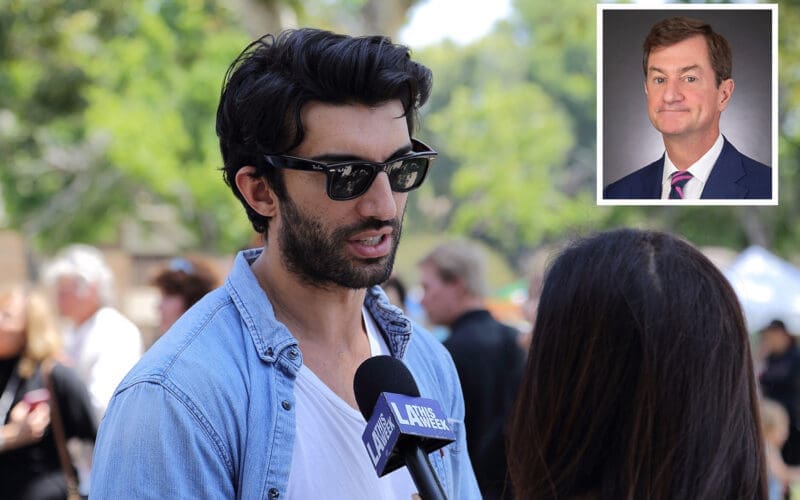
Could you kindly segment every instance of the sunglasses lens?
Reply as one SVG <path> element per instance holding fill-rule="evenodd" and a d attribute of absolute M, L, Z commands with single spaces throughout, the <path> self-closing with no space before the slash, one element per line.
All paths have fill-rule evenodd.
<path fill-rule="evenodd" d="M 392 190 L 398 192 L 406 192 L 419 187 L 424 180 L 426 175 L 429 162 L 428 158 L 421 157 L 403 160 L 395 163 L 389 167 L 388 173 Z"/>
<path fill-rule="evenodd" d="M 354 163 L 349 165 L 344 166 L 329 174 L 329 193 L 331 198 L 344 200 L 354 198 L 366 192 L 374 179 L 377 171 L 371 165 L 367 165 Z"/>
<path fill-rule="evenodd" d="M 351 164 L 343 165 L 333 171 L 328 171 L 329 195 L 332 199 L 341 200 L 348 200 L 362 195 L 369 189 L 379 170 L 374 163 L 353 163 Z M 396 192 L 406 192 L 419 187 L 425 178 L 429 164 L 429 158 L 423 157 L 404 159 L 388 164 L 385 170 L 389 178 L 391 189 Z"/>

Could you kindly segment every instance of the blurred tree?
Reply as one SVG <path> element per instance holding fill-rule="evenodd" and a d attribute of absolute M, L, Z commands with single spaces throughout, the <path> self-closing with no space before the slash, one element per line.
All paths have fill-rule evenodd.
<path fill-rule="evenodd" d="M 247 230 L 239 209 L 221 181 L 214 128 L 215 103 L 224 69 L 246 42 L 227 11 L 212 2 L 177 0 L 127 2 L 124 10 L 113 0 L 60 1 L 56 0 L 8 0 L 0 13 L 0 138 L 2 196 L 7 225 L 18 229 L 44 249 L 77 240 L 106 243 L 120 241 L 119 225 L 132 218 L 148 224 L 138 215 L 157 211 L 147 209 L 166 203 L 179 207 L 180 218 L 173 223 L 189 225 L 196 237 L 190 243 L 207 249 L 240 244 Z"/>
<path fill-rule="evenodd" d="M 394 37 L 407 20 L 408 11 L 420 0 L 318 0 L 314 1 L 288 0 L 233 0 L 237 16 L 253 39 L 267 33 L 274 33 L 283 29 L 301 25 L 312 26 L 357 35 L 382 34 Z"/>
<path fill-rule="evenodd" d="M 793 255 L 800 244 L 800 222 L 796 215 L 800 209 L 800 168 L 800 83 L 797 77 L 800 72 L 800 37 L 794 27 L 800 20 L 800 3 L 796 1 L 779 1 L 778 58 L 779 68 L 778 144 L 779 206 L 747 207 L 616 207 L 607 221 L 607 225 L 641 225 L 679 232 L 698 245 L 726 246 L 739 249 L 752 245 L 764 246 L 785 257 Z"/>
<path fill-rule="evenodd" d="M 175 243 L 207 250 L 236 248 L 247 242 L 250 229 L 240 207 L 221 180 L 219 152 L 214 127 L 219 90 L 226 67 L 251 38 L 291 26 L 329 19 L 322 27 L 342 30 L 344 24 L 357 26 L 356 32 L 379 31 L 393 33 L 405 22 L 406 12 L 415 0 L 380 2 L 368 0 L 237 0 L 231 11 L 220 0 L 132 0 L 122 8 L 114 0 L 4 0 L 0 13 L 0 204 L 0 224 L 20 230 L 38 246 L 46 250 L 76 240 L 100 243 L 120 242 L 122 225 L 131 223 L 144 227 L 173 223 L 189 229 L 192 237 Z M 171 234 L 177 240 L 180 231 Z"/>
<path fill-rule="evenodd" d="M 595 4 L 574 0 L 555 3 L 515 0 L 512 19 L 499 24 L 490 35 L 464 48 L 448 42 L 422 50 L 419 57 L 435 71 L 434 94 L 426 112 L 423 131 L 443 153 L 410 213 L 423 217 L 427 230 L 448 231 L 480 238 L 503 250 L 511 260 L 544 243 L 588 228 L 597 229 L 627 225 L 657 228 L 680 233 L 700 245 L 722 245 L 740 249 L 752 244 L 766 245 L 781 253 L 797 247 L 800 236 L 796 214 L 800 206 L 798 162 L 800 145 L 800 42 L 792 24 L 800 21 L 800 3 L 780 2 L 780 196 L 780 207 L 595 207 L 596 137 Z"/>
<path fill-rule="evenodd" d="M 800 211 L 800 34 L 796 28 L 800 22 L 800 2 L 795 0 L 788 2 L 779 2 L 779 112 L 779 129 L 780 133 L 779 148 L 779 206 L 771 210 L 763 209 L 761 214 L 771 242 L 771 248 L 783 256 L 794 255 L 800 247 L 800 219 L 797 215 Z"/>
<path fill-rule="evenodd" d="M 229 250 L 246 242 L 250 229 L 240 207 L 222 182 L 213 120 L 224 69 L 249 40 L 266 32 L 301 24 L 354 33 L 397 33 L 417 0 L 236 0 L 232 10 L 219 0 L 131 0 L 122 8 L 114 0 L 0 0 L 0 225 L 19 229 L 44 249 L 71 241 L 112 242 L 120 240 L 120 225 L 132 220 L 143 226 L 160 223 L 153 214 L 171 212 L 194 237 L 184 244 L 206 249 Z M 555 3 L 515 0 L 513 15 L 487 36 L 465 47 L 446 42 L 417 51 L 413 55 L 433 69 L 435 85 L 419 134 L 442 153 L 425 186 L 410 199 L 408 231 L 448 232 L 476 237 L 500 249 L 511 259 L 569 232 L 628 224 L 678 231 L 697 243 L 739 247 L 758 242 L 784 254 L 799 245 L 800 172 L 800 39 L 793 28 L 800 19 L 799 2 L 780 2 L 780 207 L 595 207 L 595 4 L 574 0 Z"/>
<path fill-rule="evenodd" d="M 431 173 L 432 185 L 421 192 L 415 210 L 429 218 L 428 224 L 481 239 L 502 250 L 512 260 L 542 242 L 560 237 L 564 231 L 596 226 L 608 212 L 594 208 L 594 99 L 594 6 L 575 0 L 551 4 L 527 0 L 514 3 L 518 15 L 498 25 L 492 34 L 462 49 L 449 42 L 420 51 L 419 58 L 433 69 L 435 77 L 434 91 L 424 124 L 424 133 L 433 136 L 443 155 Z"/>

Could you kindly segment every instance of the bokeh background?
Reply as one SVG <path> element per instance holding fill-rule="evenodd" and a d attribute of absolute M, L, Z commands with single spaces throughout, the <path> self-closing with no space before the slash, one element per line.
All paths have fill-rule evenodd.
<path fill-rule="evenodd" d="M 800 259 L 800 178 L 800 1 L 779 1 L 780 203 L 778 207 L 596 207 L 596 4 L 585 0 L 481 2 L 400 0 L 83 0 L 0 0 L 0 281 L 38 280 L 39 265 L 64 244 L 81 241 L 101 246 L 116 268 L 124 310 L 141 324 L 153 320 L 148 284 L 151 271 L 172 256 L 192 252 L 213 256 L 224 269 L 234 252 L 253 243 L 253 235 L 242 209 L 223 182 L 213 120 L 225 68 L 249 41 L 268 32 L 299 26 L 315 26 L 355 34 L 384 33 L 412 47 L 413 56 L 434 71 L 434 92 L 422 113 L 418 136 L 441 152 L 426 184 L 411 196 L 395 272 L 413 288 L 417 280 L 416 261 L 444 237 L 463 236 L 482 242 L 491 253 L 491 277 L 497 308 L 514 317 L 526 294 L 529 276 L 563 240 L 595 230 L 625 225 L 670 230 L 701 246 L 724 269 L 730 269 L 749 247 L 764 250 L 753 277 L 740 279 L 740 299 L 768 307 L 760 316 L 749 306 L 750 329 L 761 328 L 763 318 L 780 314 L 800 318 L 800 300 L 787 292 L 793 285 L 763 279 L 767 257 L 788 268 L 776 276 L 790 277 Z M 472 28 L 475 18 L 485 21 L 482 28 Z"/>

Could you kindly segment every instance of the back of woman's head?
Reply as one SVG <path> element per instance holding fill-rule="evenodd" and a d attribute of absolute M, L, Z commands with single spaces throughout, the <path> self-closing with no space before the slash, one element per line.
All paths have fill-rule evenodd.
<path fill-rule="evenodd" d="M 572 244 L 552 264 L 543 287 L 525 375 L 511 423 L 508 466 L 519 498 L 560 498 L 581 497 L 617 499 L 706 498 L 749 499 L 765 497 L 763 453 L 759 437 L 756 396 L 747 334 L 737 298 L 724 277 L 707 258 L 687 243 L 663 233 L 625 229 L 602 233 Z"/>

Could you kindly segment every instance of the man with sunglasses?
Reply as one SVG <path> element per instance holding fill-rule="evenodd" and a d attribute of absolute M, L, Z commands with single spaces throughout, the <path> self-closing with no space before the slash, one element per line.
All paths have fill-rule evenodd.
<path fill-rule="evenodd" d="M 354 370 L 367 358 L 385 353 L 403 360 L 416 379 L 421 395 L 440 401 L 458 440 L 429 457 L 450 499 L 480 498 L 466 450 L 463 399 L 453 362 L 440 343 L 401 314 L 377 285 L 390 276 L 409 192 L 421 184 L 437 153 L 411 136 L 417 109 L 427 101 L 431 84 L 430 70 L 411 60 L 407 49 L 381 37 L 351 37 L 305 28 L 262 38 L 249 45 L 229 68 L 216 119 L 226 181 L 242 203 L 255 230 L 263 235 L 265 247 L 241 252 L 224 286 L 205 297 L 184 315 L 119 386 L 102 425 L 95 454 L 92 497 L 103 498 L 151 496 L 155 498 L 410 498 L 416 489 L 405 467 L 378 479 L 360 437 L 366 423 L 357 408 L 353 387 Z"/>

